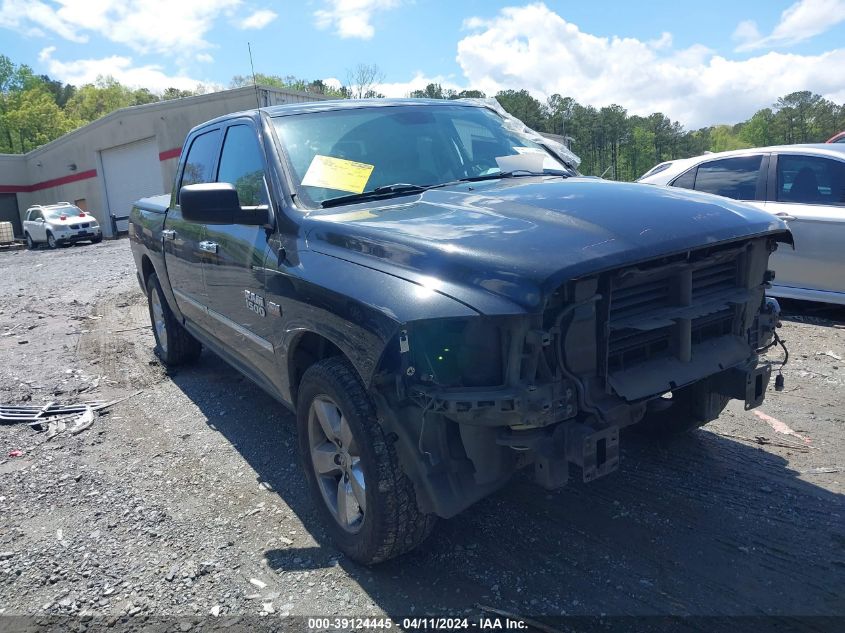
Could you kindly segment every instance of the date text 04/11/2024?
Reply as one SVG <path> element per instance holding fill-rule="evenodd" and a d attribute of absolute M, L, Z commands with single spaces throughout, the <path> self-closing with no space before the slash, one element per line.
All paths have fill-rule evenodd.
<path fill-rule="evenodd" d="M 388 617 L 354 618 L 335 617 L 331 618 L 308 618 L 308 629 L 312 631 L 325 631 L 355 629 L 389 630 L 395 627 L 408 631 L 437 631 L 480 630 L 484 631 L 499 630 L 525 630 L 529 628 L 527 623 L 519 619 L 507 617 L 489 616 L 484 616 L 477 619 L 440 617 L 411 617 L 396 621 Z"/>

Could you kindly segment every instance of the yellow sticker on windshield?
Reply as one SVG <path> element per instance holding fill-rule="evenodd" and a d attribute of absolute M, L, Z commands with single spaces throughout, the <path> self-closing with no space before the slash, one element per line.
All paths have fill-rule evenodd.
<path fill-rule="evenodd" d="M 308 186 L 326 188 L 355 193 L 363 192 L 375 165 L 368 164 L 317 154 L 313 159 L 302 181 L 301 185 Z"/>

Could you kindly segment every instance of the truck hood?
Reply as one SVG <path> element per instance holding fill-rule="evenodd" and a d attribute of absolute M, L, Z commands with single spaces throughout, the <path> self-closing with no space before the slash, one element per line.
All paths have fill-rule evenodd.
<path fill-rule="evenodd" d="M 304 225 L 308 249 L 369 266 L 432 288 L 485 313 L 503 311 L 502 299 L 513 308 L 530 311 L 541 309 L 546 296 L 566 280 L 641 261 L 727 241 L 780 232 L 779 240 L 792 242 L 785 224 L 773 215 L 731 200 L 688 190 L 611 182 L 582 177 L 565 179 L 537 177 L 464 184 L 382 202 L 370 202 L 313 212 L 306 217 Z"/>

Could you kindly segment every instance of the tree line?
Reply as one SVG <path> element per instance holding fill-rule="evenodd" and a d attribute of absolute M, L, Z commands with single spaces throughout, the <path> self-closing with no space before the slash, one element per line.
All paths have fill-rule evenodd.
<path fill-rule="evenodd" d="M 580 104 L 573 98 L 554 94 L 543 103 L 525 90 L 504 90 L 493 95 L 507 111 L 535 130 L 568 137 L 572 150 L 582 158 L 580 170 L 585 174 L 626 181 L 633 180 L 659 162 L 726 150 L 780 144 L 821 142 L 845 128 L 845 104 L 837 104 L 809 91 L 798 91 L 781 97 L 770 107 L 759 110 L 749 119 L 735 125 L 715 125 L 690 131 L 660 112 L 645 116 L 631 115 L 620 105 L 611 105 L 600 108 Z M 15 65 L 7 56 L 0 55 L 0 153 L 24 153 L 120 108 L 201 94 L 207 90 L 200 84 L 194 91 L 169 88 L 157 94 L 145 88 L 130 88 L 109 77 L 100 77 L 95 82 L 78 87 L 35 74 L 28 65 Z M 359 64 L 347 72 L 346 82 L 340 85 L 288 76 L 262 74 L 232 77 L 230 88 L 256 84 L 340 98 L 379 98 L 378 85 L 384 82 L 384 75 L 376 64 Z M 410 92 L 411 97 L 439 99 L 484 98 L 485 94 L 478 90 L 453 91 L 438 84 L 430 84 L 423 89 Z"/>
<path fill-rule="evenodd" d="M 688 131 L 681 124 L 658 112 L 647 116 L 629 115 L 626 109 L 616 104 L 600 108 L 580 104 L 573 98 L 554 94 L 543 103 L 525 90 L 504 90 L 493 95 L 507 111 L 535 130 L 567 137 L 572 149 L 582 160 L 580 171 L 585 174 L 626 181 L 634 180 L 653 166 L 664 161 L 700 155 L 704 153 L 782 144 L 823 142 L 845 128 L 845 104 L 837 104 L 809 91 L 794 92 L 780 98 L 770 107 L 759 110 L 750 119 L 734 125 L 716 125 Z M 444 89 L 439 84 L 429 84 L 425 89 L 414 91 L 410 96 L 440 99 L 486 96 L 476 90 L 457 91 Z"/>

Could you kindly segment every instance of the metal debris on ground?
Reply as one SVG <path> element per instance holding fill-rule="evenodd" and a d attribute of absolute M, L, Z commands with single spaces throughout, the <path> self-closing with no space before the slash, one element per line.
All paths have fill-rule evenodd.
<path fill-rule="evenodd" d="M 92 426 L 97 416 L 97 412 L 141 394 L 140 390 L 121 398 L 107 402 L 103 401 L 94 401 L 69 405 L 58 405 L 52 402 L 42 407 L 34 406 L 0 405 L 0 422 L 25 422 L 36 431 L 47 431 L 46 437 L 47 441 L 66 430 L 70 421 L 74 421 L 69 431 L 73 435 L 77 435 Z"/>
<path fill-rule="evenodd" d="M 716 435 L 762 445 L 774 446 L 792 449 L 801 452 L 810 452 L 810 450 L 819 450 L 813 446 L 797 443 L 790 443 L 783 441 L 774 441 L 764 436 L 749 437 L 740 435 L 711 431 Z"/>
<path fill-rule="evenodd" d="M 101 401 L 93 401 L 93 402 L 70 405 L 61 405 L 51 402 L 41 407 L 37 406 L 0 405 L 0 422 L 24 422 L 39 425 L 50 418 L 58 416 L 65 417 L 78 415 L 86 411 L 90 407 L 95 407 L 105 403 Z"/>

